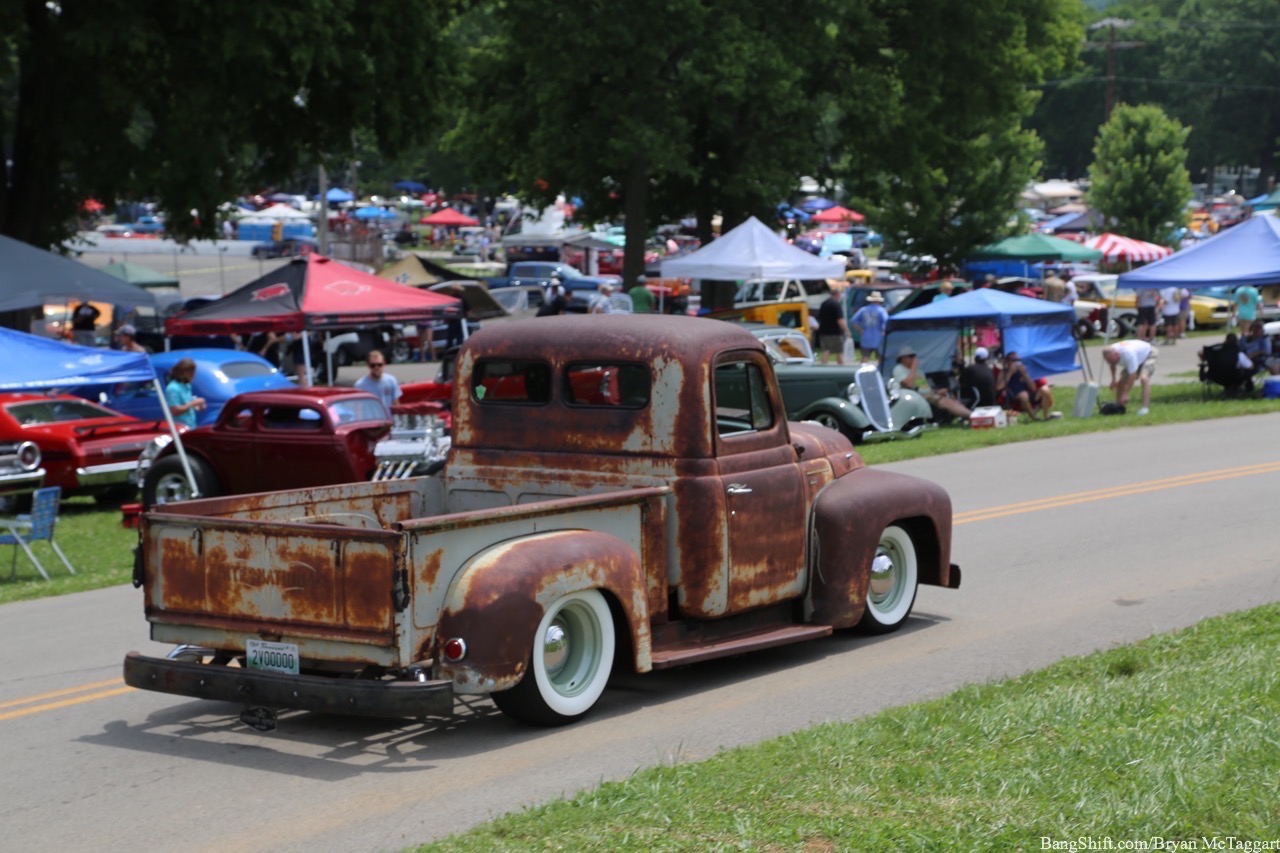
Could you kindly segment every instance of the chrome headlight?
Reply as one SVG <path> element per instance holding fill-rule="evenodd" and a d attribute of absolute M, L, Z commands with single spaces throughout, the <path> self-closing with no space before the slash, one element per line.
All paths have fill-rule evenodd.
<path fill-rule="evenodd" d="M 34 442 L 28 441 L 23 441 L 18 447 L 16 454 L 16 459 L 19 467 L 26 471 L 35 471 L 39 466 L 42 459 L 42 454 L 40 449 Z"/>
<path fill-rule="evenodd" d="M 860 394 L 856 382 L 849 384 L 846 389 L 846 396 L 851 403 L 855 405 L 860 405 Z"/>

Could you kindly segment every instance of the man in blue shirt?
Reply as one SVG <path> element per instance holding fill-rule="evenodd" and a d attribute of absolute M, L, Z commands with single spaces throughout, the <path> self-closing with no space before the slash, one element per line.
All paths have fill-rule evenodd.
<path fill-rule="evenodd" d="M 850 325 L 858 336 L 860 355 L 863 361 L 877 361 L 883 345 L 884 335 L 888 319 L 888 313 L 883 306 L 884 298 L 878 291 L 874 291 L 867 297 L 867 303 L 855 313 L 851 320 Z"/>

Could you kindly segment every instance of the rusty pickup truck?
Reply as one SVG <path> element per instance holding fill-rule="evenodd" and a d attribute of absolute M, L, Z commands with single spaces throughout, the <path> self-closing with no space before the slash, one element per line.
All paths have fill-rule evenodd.
<path fill-rule="evenodd" d="M 596 703 L 612 671 L 648 672 L 829 635 L 840 629 L 892 632 L 909 616 L 919 583 L 958 588 L 961 570 L 950 562 L 952 516 L 949 495 L 935 483 L 867 467 L 845 436 L 814 423 L 789 423 L 764 345 L 745 329 L 707 318 L 596 314 L 520 321 L 474 335 L 460 352 L 453 401 L 453 443 L 442 475 L 178 502 L 155 507 L 143 517 L 135 574 L 154 641 L 178 644 L 167 660 L 130 653 L 124 663 L 125 681 L 135 687 L 243 704 L 245 721 L 269 730 L 279 708 L 393 718 L 451 714 L 455 694 L 489 694 L 502 712 L 531 723 L 556 726 L 578 719 Z"/>

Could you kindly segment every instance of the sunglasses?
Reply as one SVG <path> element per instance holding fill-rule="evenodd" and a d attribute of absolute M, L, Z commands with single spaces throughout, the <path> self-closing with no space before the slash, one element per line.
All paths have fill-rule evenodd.
<path fill-rule="evenodd" d="M 386 365 L 382 362 L 371 362 L 367 364 L 370 367 L 383 367 Z"/>

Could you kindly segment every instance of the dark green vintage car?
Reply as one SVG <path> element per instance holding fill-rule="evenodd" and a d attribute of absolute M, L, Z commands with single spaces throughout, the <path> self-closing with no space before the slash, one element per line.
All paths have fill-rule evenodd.
<path fill-rule="evenodd" d="M 932 414 L 930 404 L 916 392 L 896 387 L 896 382 L 890 380 L 887 387 L 875 364 L 835 365 L 775 364 L 775 372 L 790 420 L 812 420 L 841 432 L 856 444 L 867 439 L 916 436 L 930 425 Z"/>
<path fill-rule="evenodd" d="M 932 414 L 930 404 L 914 391 L 902 389 L 891 379 L 887 385 L 874 364 L 832 365 L 816 364 L 806 337 L 792 329 L 762 326 L 751 329 L 764 342 L 772 360 L 789 418 L 793 420 L 810 420 L 839 431 L 855 443 L 874 438 L 909 437 L 917 435 L 930 424 Z"/>

